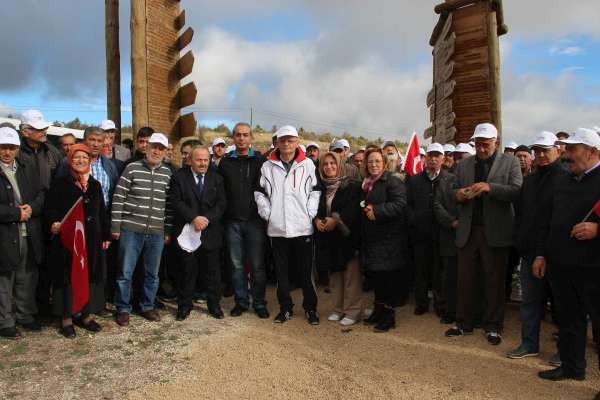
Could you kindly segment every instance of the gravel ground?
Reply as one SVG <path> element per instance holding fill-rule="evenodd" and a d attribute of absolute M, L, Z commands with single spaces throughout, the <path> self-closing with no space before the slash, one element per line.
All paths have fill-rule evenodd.
<path fill-rule="evenodd" d="M 55 327 L 47 328 L 41 333 L 32 333 L 20 341 L 0 341 L 0 399 L 194 399 L 250 399 L 265 398 L 288 399 L 380 399 L 592 399 L 600 387 L 596 356 L 588 346 L 588 378 L 583 382 L 544 382 L 536 377 L 536 372 L 544 368 L 556 345 L 551 340 L 552 325 L 544 324 L 541 357 L 515 361 L 504 357 L 505 352 L 516 346 L 519 337 L 518 310 L 514 304 L 508 307 L 506 340 L 498 347 L 489 346 L 480 330 L 471 337 L 448 339 L 442 335 L 445 329 L 431 313 L 418 318 L 412 314 L 412 307 L 405 307 L 397 311 L 397 328 L 386 334 L 376 334 L 362 324 L 343 331 L 338 324 L 325 321 L 330 307 L 329 295 L 320 292 L 321 326 L 308 326 L 298 306 L 293 320 L 283 325 L 274 325 L 271 320 L 260 320 L 250 313 L 236 319 L 228 317 L 219 321 L 210 318 L 201 306 L 184 322 L 175 322 L 172 310 L 164 311 L 161 323 L 151 323 L 134 316 L 129 328 L 121 328 L 109 320 L 99 320 L 105 328 L 99 335 L 88 335 L 78 328 L 78 339 L 68 341 L 57 335 Z M 274 289 L 270 288 L 269 293 L 271 311 L 275 311 Z M 233 304 L 230 297 L 222 303 L 227 312 Z M 301 293 L 297 291 L 294 295 L 299 305 Z"/>

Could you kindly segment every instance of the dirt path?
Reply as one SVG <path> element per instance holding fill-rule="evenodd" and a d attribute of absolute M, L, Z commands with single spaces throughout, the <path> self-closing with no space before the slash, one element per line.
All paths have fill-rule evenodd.
<path fill-rule="evenodd" d="M 178 323 L 165 311 L 162 323 L 154 324 L 135 318 L 130 329 L 120 329 L 112 322 L 104 320 L 105 332 L 95 336 L 81 334 L 74 342 L 61 339 L 52 328 L 18 342 L 0 341 L 0 398 L 5 399 L 158 399 L 366 399 L 591 399 L 600 387 L 596 357 L 588 347 L 588 379 L 583 382 L 543 382 L 536 377 L 536 372 L 547 367 L 544 362 L 551 356 L 554 344 L 550 339 L 551 327 L 545 324 L 541 357 L 517 361 L 506 359 L 503 354 L 517 344 L 518 338 L 517 308 L 509 307 L 505 340 L 500 347 L 489 346 L 480 330 L 470 337 L 449 340 L 443 336 L 443 327 L 431 313 L 419 318 L 412 315 L 412 306 L 400 309 L 397 316 L 398 328 L 387 334 L 376 334 L 361 324 L 343 333 L 339 325 L 325 321 L 330 308 L 328 295 L 320 293 L 321 325 L 313 328 L 306 323 L 297 306 L 294 319 L 283 325 L 273 324 L 271 320 L 260 320 L 251 314 L 217 321 L 196 312 L 186 322 Z M 270 288 L 270 308 L 274 312 L 276 303 Z M 223 303 L 227 311 L 231 306 L 231 298 Z"/>

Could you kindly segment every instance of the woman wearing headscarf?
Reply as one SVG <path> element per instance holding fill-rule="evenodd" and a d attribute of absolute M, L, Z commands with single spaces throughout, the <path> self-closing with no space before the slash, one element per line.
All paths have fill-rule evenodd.
<path fill-rule="evenodd" d="M 92 332 L 99 332 L 102 328 L 90 315 L 100 312 L 105 307 L 104 286 L 106 276 L 105 251 L 110 243 L 110 223 L 104 204 L 101 186 L 90 174 L 90 164 L 91 150 L 83 143 L 72 146 L 67 156 L 69 172 L 66 176 L 57 178 L 53 182 L 48 192 L 45 208 L 45 215 L 52 234 L 49 264 L 51 268 L 53 288 L 53 313 L 62 318 L 59 333 L 68 338 L 74 338 L 76 335 L 73 324 Z M 62 221 L 71 208 L 82 197 L 85 221 L 84 228 L 88 268 L 88 285 L 89 297 L 88 303 L 80 310 L 73 310 L 73 293 L 82 289 L 71 284 L 71 253 L 63 246 L 60 234 Z"/>
<path fill-rule="evenodd" d="M 395 314 L 394 307 L 396 303 L 399 273 L 405 268 L 407 253 L 407 234 L 405 212 L 407 197 L 404 183 L 396 176 L 387 170 L 388 159 L 384 152 L 378 148 L 368 149 L 365 155 L 364 172 L 365 177 L 362 186 L 361 204 L 362 209 L 361 240 L 361 261 L 364 269 L 372 274 L 375 297 L 373 312 L 364 322 L 369 325 L 375 325 L 374 330 L 378 332 L 386 332 L 390 329 L 395 327 Z"/>
<path fill-rule="evenodd" d="M 352 325 L 360 320 L 362 312 L 362 287 L 360 267 L 358 257 L 359 244 L 360 202 L 360 181 L 354 181 L 346 175 L 345 164 L 337 153 L 327 152 L 321 156 L 319 163 L 319 172 L 322 188 L 318 212 L 314 220 L 316 248 L 316 260 L 318 269 L 330 271 L 329 283 L 334 299 L 334 310 L 327 320 L 338 322 L 344 326 Z"/>

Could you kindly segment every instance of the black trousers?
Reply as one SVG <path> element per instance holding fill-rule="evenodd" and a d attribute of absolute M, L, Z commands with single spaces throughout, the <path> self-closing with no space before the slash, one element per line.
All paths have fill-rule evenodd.
<path fill-rule="evenodd" d="M 313 242 L 311 236 L 300 236 L 302 237 L 290 238 L 272 237 L 272 249 L 277 279 L 277 295 L 280 309 L 285 310 L 292 310 L 294 305 L 290 295 L 290 279 L 295 269 L 301 282 L 297 282 L 303 290 L 303 309 L 307 311 L 317 310 L 317 297 L 313 277 Z"/>
<path fill-rule="evenodd" d="M 398 288 L 396 284 L 402 272 L 397 270 L 395 271 L 377 271 L 373 272 L 373 279 L 375 303 L 384 305 L 388 307 L 393 308 L 395 305 L 397 297 L 397 292 Z"/>
<path fill-rule="evenodd" d="M 192 254 L 179 249 L 179 254 L 181 258 L 178 289 L 179 294 L 178 299 L 178 308 L 193 308 L 193 295 L 195 290 L 198 277 L 202 280 L 207 293 L 207 305 L 209 309 L 219 306 L 221 295 L 220 257 L 221 253 L 221 249 L 206 250 L 202 246 Z"/>
<path fill-rule="evenodd" d="M 586 269 L 561 266 L 549 264 L 547 272 L 547 276 L 553 293 L 557 313 L 559 332 L 558 346 L 563 369 L 570 373 L 579 374 L 585 374 L 586 362 L 585 356 L 587 333 L 587 316 L 588 312 L 587 303 L 591 308 L 593 313 L 597 313 L 600 309 L 600 268 L 590 268 Z"/>
<path fill-rule="evenodd" d="M 415 280 L 415 301 L 417 306 L 428 308 L 429 304 L 428 292 L 431 287 L 434 301 L 434 306 L 436 310 L 445 308 L 442 287 L 442 268 L 439 255 L 439 245 L 434 242 L 419 242 L 414 244 Z"/>
<path fill-rule="evenodd" d="M 445 317 L 456 318 L 457 296 L 457 256 L 449 256 L 447 257 L 441 257 L 441 262 L 443 269 L 443 287 L 445 303 Z"/>

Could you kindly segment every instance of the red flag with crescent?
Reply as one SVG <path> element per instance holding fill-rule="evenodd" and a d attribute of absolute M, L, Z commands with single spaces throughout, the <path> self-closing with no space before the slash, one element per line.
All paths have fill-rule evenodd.
<path fill-rule="evenodd" d="M 80 197 L 65 216 L 61 224 L 60 235 L 63 246 L 71 253 L 72 260 L 71 265 L 72 310 L 74 314 L 79 313 L 89 301 L 88 257 L 87 253 L 85 233 L 85 215 L 83 205 L 83 197 Z"/>
<path fill-rule="evenodd" d="M 418 138 L 416 133 L 413 133 L 407 151 L 406 155 L 405 160 L 404 170 L 407 176 L 411 176 L 416 175 L 423 172 L 423 164 L 421 159 L 419 143 Z"/>

